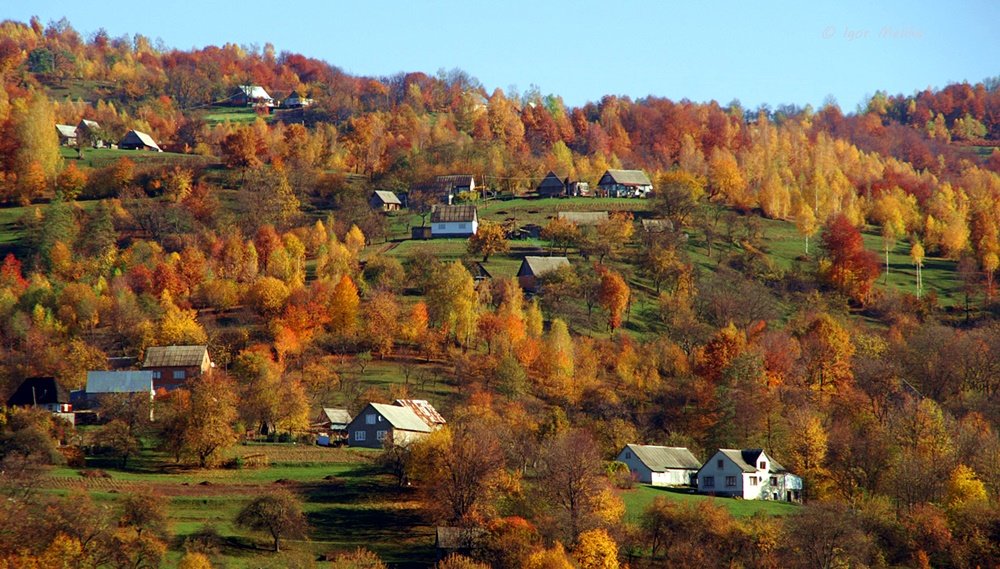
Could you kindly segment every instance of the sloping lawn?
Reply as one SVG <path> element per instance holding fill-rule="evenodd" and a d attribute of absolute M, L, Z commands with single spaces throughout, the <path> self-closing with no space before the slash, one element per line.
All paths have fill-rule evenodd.
<path fill-rule="evenodd" d="M 705 500 L 711 500 L 727 509 L 735 517 L 747 517 L 759 513 L 775 516 L 788 515 L 799 511 L 800 506 L 783 502 L 755 500 L 746 500 L 716 497 L 694 494 L 692 490 L 644 485 L 637 485 L 634 489 L 621 491 L 620 495 L 626 505 L 626 519 L 632 521 L 638 520 L 647 507 L 657 498 L 661 497 L 684 504 L 694 505 Z"/>

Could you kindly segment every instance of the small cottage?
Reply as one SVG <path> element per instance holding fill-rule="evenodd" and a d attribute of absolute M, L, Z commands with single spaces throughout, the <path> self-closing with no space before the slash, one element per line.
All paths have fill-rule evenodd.
<path fill-rule="evenodd" d="M 294 92 L 282 102 L 282 106 L 286 108 L 302 108 L 310 106 L 314 103 L 313 99 L 299 95 L 297 92 Z"/>
<path fill-rule="evenodd" d="M 567 257 L 551 257 L 527 256 L 523 259 L 518 271 L 517 276 L 519 284 L 525 291 L 536 292 L 539 285 L 539 278 L 548 273 L 553 272 L 564 266 L 571 266 Z"/>
<path fill-rule="evenodd" d="M 598 182 L 598 190 L 601 195 L 608 197 L 618 197 L 645 198 L 652 190 L 652 184 L 647 174 L 641 170 L 607 170 Z"/>
<path fill-rule="evenodd" d="M 261 85 L 240 85 L 234 94 L 231 98 L 234 106 L 249 106 L 260 105 L 270 107 L 274 107 L 274 100 Z"/>
<path fill-rule="evenodd" d="M 130 130 L 121 140 L 118 145 L 120 149 L 127 150 L 146 150 L 158 152 L 163 152 L 150 135 L 136 130 Z"/>
<path fill-rule="evenodd" d="M 59 140 L 60 145 L 65 146 L 75 146 L 77 142 L 77 127 L 70 125 L 56 124 L 55 126 Z"/>
<path fill-rule="evenodd" d="M 769 500 L 793 502 L 800 502 L 802 497 L 802 482 L 800 477 L 790 473 L 761 449 L 720 449 L 697 471 L 697 487 L 699 493 L 758 500 Z"/>
<path fill-rule="evenodd" d="M 388 436 L 395 444 L 405 445 L 427 436 L 433 430 L 410 407 L 373 403 L 368 403 L 348 425 L 348 444 L 353 447 L 381 448 Z"/>
<path fill-rule="evenodd" d="M 53 413 L 68 413 L 72 411 L 69 392 L 53 377 L 32 377 L 24 379 L 17 389 L 7 400 L 6 405 L 10 407 L 37 407 Z"/>
<path fill-rule="evenodd" d="M 409 408 L 425 423 L 430 427 L 435 430 L 440 428 L 446 424 L 446 420 L 427 400 L 413 399 L 396 399 L 393 404 L 397 406 Z"/>
<path fill-rule="evenodd" d="M 619 453 L 616 460 L 627 465 L 634 479 L 641 483 L 657 486 L 692 486 L 698 470 L 702 465 L 687 448 L 646 445 L 628 444 Z"/>
<path fill-rule="evenodd" d="M 537 193 L 542 197 L 556 197 L 566 195 L 567 191 L 567 185 L 568 179 L 564 181 L 557 176 L 554 172 L 549 171 L 545 177 L 541 180 L 536 189 Z"/>
<path fill-rule="evenodd" d="M 400 210 L 402 206 L 401 202 L 394 192 L 390 191 L 385 191 L 375 190 L 369 200 L 369 204 L 373 209 L 385 211 L 396 211 Z"/>
<path fill-rule="evenodd" d="M 432 237 L 468 237 L 477 233 L 479 224 L 476 206 L 472 205 L 435 205 L 431 213 L 431 231 Z"/>
<path fill-rule="evenodd" d="M 313 422 L 313 428 L 317 435 L 317 444 L 324 446 L 329 446 L 347 441 L 347 433 L 348 426 L 352 419 L 347 409 L 333 408 L 322 408 L 319 414 Z"/>
<path fill-rule="evenodd" d="M 208 372 L 213 366 L 206 345 L 175 345 L 173 346 L 155 346 L 147 348 L 142 368 L 152 372 L 155 389 L 163 388 L 169 390 L 182 386 L 189 380 Z"/>

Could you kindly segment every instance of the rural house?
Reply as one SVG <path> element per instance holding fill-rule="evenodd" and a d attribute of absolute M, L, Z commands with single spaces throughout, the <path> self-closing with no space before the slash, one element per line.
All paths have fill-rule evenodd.
<path fill-rule="evenodd" d="M 568 221 L 573 223 L 579 227 L 590 226 L 595 226 L 609 219 L 609 211 L 603 211 L 583 212 L 571 211 L 557 212 L 557 217 L 562 220 Z"/>
<path fill-rule="evenodd" d="M 183 386 L 190 379 L 198 377 L 210 370 L 213 366 L 206 346 L 191 345 L 175 346 L 159 346 L 149 347 L 146 352 L 142 368 L 152 372 L 155 390 L 162 388 L 170 390 Z"/>
<path fill-rule="evenodd" d="M 352 419 L 347 409 L 333 408 L 322 408 L 313 423 L 313 429 L 317 434 L 317 444 L 324 446 L 329 446 L 332 444 L 346 441 L 348 426 Z"/>
<path fill-rule="evenodd" d="M 427 400 L 411 399 L 396 399 L 393 404 L 397 406 L 409 408 L 425 423 L 430 427 L 435 430 L 445 425 L 446 421 L 443 417 Z"/>
<path fill-rule="evenodd" d="M 390 191 L 385 191 L 375 190 L 369 200 L 369 204 L 373 209 L 385 211 L 398 211 L 402 206 L 401 202 L 394 192 Z"/>
<path fill-rule="evenodd" d="M 566 195 L 568 177 L 565 181 L 561 179 L 553 172 L 549 171 L 545 177 L 541 180 L 536 189 L 537 193 L 542 197 L 556 197 Z"/>
<path fill-rule="evenodd" d="M 390 437 L 393 442 L 400 445 L 405 445 L 420 439 L 424 437 L 432 431 L 431 427 L 420 418 L 410 407 L 373 403 L 369 403 L 352 420 L 348 426 L 348 444 L 353 447 L 381 448 L 386 438 Z"/>
<path fill-rule="evenodd" d="M 435 205 L 431 213 L 431 237 L 468 237 L 477 233 L 479 224 L 476 206 L 472 205 Z"/>
<path fill-rule="evenodd" d="M 628 444 L 619 453 L 616 460 L 627 465 L 634 479 L 641 483 L 657 486 L 668 486 L 693 485 L 698 470 L 702 465 L 687 448 L 632 444 Z"/>
<path fill-rule="evenodd" d="M 148 150 L 158 152 L 163 152 L 155 141 L 148 134 L 135 130 L 130 130 L 121 140 L 118 145 L 120 149 L 127 150 Z"/>
<path fill-rule="evenodd" d="M 748 499 L 772 500 L 794 502 L 801 502 L 802 483 L 801 478 L 789 472 L 765 453 L 762 449 L 719 449 L 697 472 L 697 487 L 699 493 Z"/>
<path fill-rule="evenodd" d="M 460 192 L 476 192 L 476 186 L 473 175 L 446 175 L 438 176 L 432 181 L 413 185 L 410 189 L 412 194 L 426 194 L 433 197 L 433 199 L 446 203 L 451 204 Z"/>
<path fill-rule="evenodd" d="M 75 146 L 77 141 L 77 128 L 71 125 L 57 124 L 55 126 L 59 140 L 60 145 L 65 146 Z"/>
<path fill-rule="evenodd" d="M 105 142 L 102 137 L 102 131 L 98 122 L 85 119 L 81 119 L 76 128 L 77 136 L 79 144 L 86 144 L 94 148 L 101 148 L 105 146 Z"/>
<path fill-rule="evenodd" d="M 531 292 L 536 292 L 539 284 L 538 279 L 548 273 L 555 271 L 564 266 L 571 266 L 567 257 L 551 257 L 527 256 L 523 259 L 516 277 L 522 289 Z"/>
<path fill-rule="evenodd" d="M 24 380 L 17 389 L 8 399 L 6 403 L 7 407 L 37 407 L 53 413 L 70 413 L 72 409 L 69 392 L 53 377 L 32 377 Z"/>
<path fill-rule="evenodd" d="M 282 106 L 286 108 L 302 108 L 310 106 L 314 103 L 313 99 L 299 95 L 297 92 L 293 92 L 283 101 Z"/>
<path fill-rule="evenodd" d="M 641 170 L 607 170 L 598 182 L 598 190 L 601 195 L 608 197 L 646 197 L 652 190 L 652 184 L 646 173 Z"/>
<path fill-rule="evenodd" d="M 268 107 L 274 107 L 274 100 L 261 85 L 240 85 L 234 94 L 231 98 L 234 106 L 245 106 L 262 105 Z"/>

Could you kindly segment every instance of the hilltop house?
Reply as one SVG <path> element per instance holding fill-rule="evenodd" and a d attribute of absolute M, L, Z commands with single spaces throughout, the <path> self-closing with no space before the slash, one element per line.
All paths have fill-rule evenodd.
<path fill-rule="evenodd" d="M 375 190 L 371 196 L 368 203 L 374 209 L 385 211 L 398 211 L 402 206 L 401 202 L 394 192 L 390 191 L 385 191 Z"/>
<path fill-rule="evenodd" d="M 68 413 L 72 411 L 69 392 L 53 377 L 31 377 L 24 380 L 6 402 L 7 407 L 37 407 L 53 413 Z"/>
<path fill-rule="evenodd" d="M 234 94 L 231 98 L 234 106 L 245 106 L 262 105 L 268 107 L 274 107 L 274 100 L 261 85 L 240 85 Z"/>
<path fill-rule="evenodd" d="M 431 237 L 468 237 L 477 233 L 479 224 L 476 206 L 472 205 L 435 205 L 431 213 Z"/>
<path fill-rule="evenodd" d="M 634 479 L 642 483 L 658 486 L 692 486 L 697 472 L 702 465 L 687 448 L 646 445 L 628 444 L 619 453 L 616 460 L 627 465 Z"/>
<path fill-rule="evenodd" d="M 612 170 L 608 169 L 600 179 L 597 186 L 600 194 L 607 197 L 646 197 L 652 190 L 652 184 L 646 173 L 641 170 Z"/>
<path fill-rule="evenodd" d="M 146 352 L 142 368 L 152 372 L 155 389 L 163 388 L 169 390 L 182 386 L 190 379 L 198 377 L 210 370 L 213 366 L 206 345 L 189 345 L 181 346 L 159 346 L 149 347 Z"/>
<path fill-rule="evenodd" d="M 699 493 L 759 500 L 771 500 L 793 502 L 800 502 L 802 497 L 802 482 L 800 477 L 790 473 L 761 449 L 720 449 L 697 471 L 697 487 Z"/>
<path fill-rule="evenodd" d="M 522 261 L 517 274 L 517 278 L 522 289 L 531 292 L 537 291 L 539 283 L 539 278 L 548 273 L 555 271 L 564 266 L 571 266 L 567 257 L 552 257 L 526 256 Z"/>
<path fill-rule="evenodd" d="M 297 92 L 293 92 L 283 101 L 282 106 L 286 108 L 302 108 L 310 106 L 314 103 L 313 99 L 299 95 Z"/>
<path fill-rule="evenodd" d="M 427 436 L 433 429 L 415 413 L 411 407 L 373 403 L 369 403 L 352 420 L 347 427 L 348 435 L 348 444 L 354 447 L 381 448 L 387 436 L 396 444 L 405 445 Z"/>
<path fill-rule="evenodd" d="M 125 150 L 148 150 L 158 152 L 163 152 L 150 135 L 136 130 L 131 130 L 119 141 L 118 148 Z"/>

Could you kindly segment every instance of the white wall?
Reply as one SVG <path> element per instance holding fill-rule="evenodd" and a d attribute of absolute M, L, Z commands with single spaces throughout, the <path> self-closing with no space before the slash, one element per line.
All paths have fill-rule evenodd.
<path fill-rule="evenodd" d="M 744 486 L 743 471 L 731 460 L 722 453 L 718 452 L 706 461 L 698 476 L 698 492 L 713 493 L 720 495 L 735 495 L 744 496 L 743 490 Z M 726 486 L 726 480 L 727 476 L 734 476 L 736 480 L 736 486 Z M 705 479 L 710 476 L 714 478 L 714 487 L 705 486 Z M 722 468 L 718 467 L 718 460 L 722 460 Z"/>

